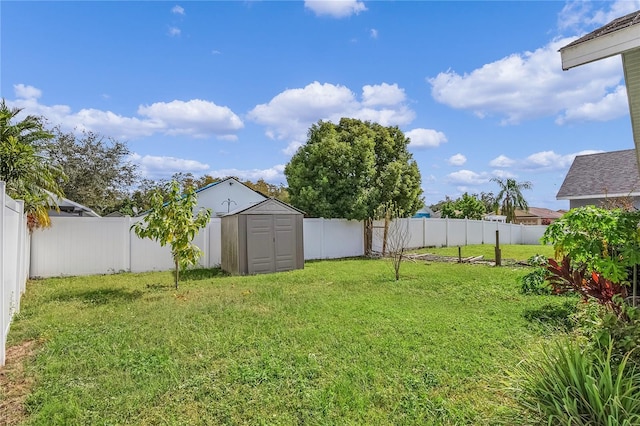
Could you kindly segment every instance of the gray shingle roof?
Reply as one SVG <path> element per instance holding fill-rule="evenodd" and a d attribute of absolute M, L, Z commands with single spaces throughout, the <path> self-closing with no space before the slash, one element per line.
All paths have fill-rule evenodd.
<path fill-rule="evenodd" d="M 636 11 L 622 17 L 615 19 L 609 23 L 585 35 L 560 49 L 561 52 L 562 50 L 582 43 L 614 32 L 640 23 L 640 11 Z"/>
<path fill-rule="evenodd" d="M 640 195 L 640 177 L 635 149 L 586 155 L 576 156 L 556 197 L 558 199 L 576 199 L 597 198 Z"/>

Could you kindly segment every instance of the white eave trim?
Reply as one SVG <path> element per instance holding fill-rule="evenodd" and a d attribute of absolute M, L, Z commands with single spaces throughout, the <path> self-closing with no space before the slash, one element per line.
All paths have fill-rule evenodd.
<path fill-rule="evenodd" d="M 583 42 L 573 46 L 565 47 L 560 50 L 562 61 L 562 69 L 566 71 L 574 67 L 616 55 L 636 48 L 640 47 L 640 25 L 632 25 L 632 26 L 589 40 Z"/>
<path fill-rule="evenodd" d="M 556 199 L 559 200 L 569 200 L 592 199 L 605 199 L 610 198 L 633 197 L 640 197 L 640 192 L 631 192 L 633 193 L 628 193 L 610 194 L 612 193 L 604 194 L 583 195 L 577 196 L 557 196 Z"/>

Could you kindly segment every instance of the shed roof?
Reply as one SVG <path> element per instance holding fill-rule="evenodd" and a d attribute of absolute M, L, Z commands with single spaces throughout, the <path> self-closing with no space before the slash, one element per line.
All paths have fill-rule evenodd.
<path fill-rule="evenodd" d="M 556 197 L 558 199 L 583 199 L 612 197 L 635 196 L 640 195 L 640 176 L 635 149 L 576 156 Z"/>
<path fill-rule="evenodd" d="M 304 212 L 286 203 L 274 198 L 270 198 L 250 206 L 237 209 L 223 216 L 229 216 L 241 214 L 298 214 L 302 215 Z"/>

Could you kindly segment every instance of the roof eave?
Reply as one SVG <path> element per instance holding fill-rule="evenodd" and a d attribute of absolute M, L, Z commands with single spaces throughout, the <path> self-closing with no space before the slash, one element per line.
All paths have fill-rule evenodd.
<path fill-rule="evenodd" d="M 624 197 L 640 197 L 640 192 L 632 192 L 630 193 L 622 193 L 610 194 L 612 193 L 604 194 L 596 194 L 573 196 L 572 195 L 556 196 L 556 200 L 572 200 L 595 199 L 619 198 Z"/>
<path fill-rule="evenodd" d="M 634 25 L 576 44 L 566 46 L 560 49 L 562 64 L 562 69 L 566 71 L 574 67 L 592 62 L 619 54 L 640 47 L 640 25 Z"/>

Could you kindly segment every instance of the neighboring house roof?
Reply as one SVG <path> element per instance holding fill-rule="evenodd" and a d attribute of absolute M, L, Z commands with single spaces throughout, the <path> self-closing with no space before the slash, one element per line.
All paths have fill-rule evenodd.
<path fill-rule="evenodd" d="M 60 213 L 52 211 L 49 215 L 70 215 L 74 216 L 97 217 L 101 217 L 91 209 L 85 206 L 75 202 L 63 197 L 59 197 L 47 191 L 54 203 L 59 207 Z"/>
<path fill-rule="evenodd" d="M 533 207 L 529 207 L 527 211 L 516 209 L 515 214 L 517 218 L 527 218 L 525 217 L 548 219 L 557 219 L 562 217 L 563 213 L 558 211 L 551 210 L 546 208 Z"/>
<path fill-rule="evenodd" d="M 270 198 L 265 195 L 264 194 L 249 187 L 236 179 L 232 177 L 228 177 L 224 179 L 216 182 L 211 183 L 203 187 L 196 190 L 195 193 L 199 193 L 207 190 L 213 187 L 229 181 L 242 185 L 254 192 L 266 198 Z"/>
<path fill-rule="evenodd" d="M 640 196 L 640 177 L 635 149 L 627 150 L 617 151 L 586 155 L 576 156 L 557 194 L 556 198 L 560 200 L 601 198 L 635 196 Z"/>

